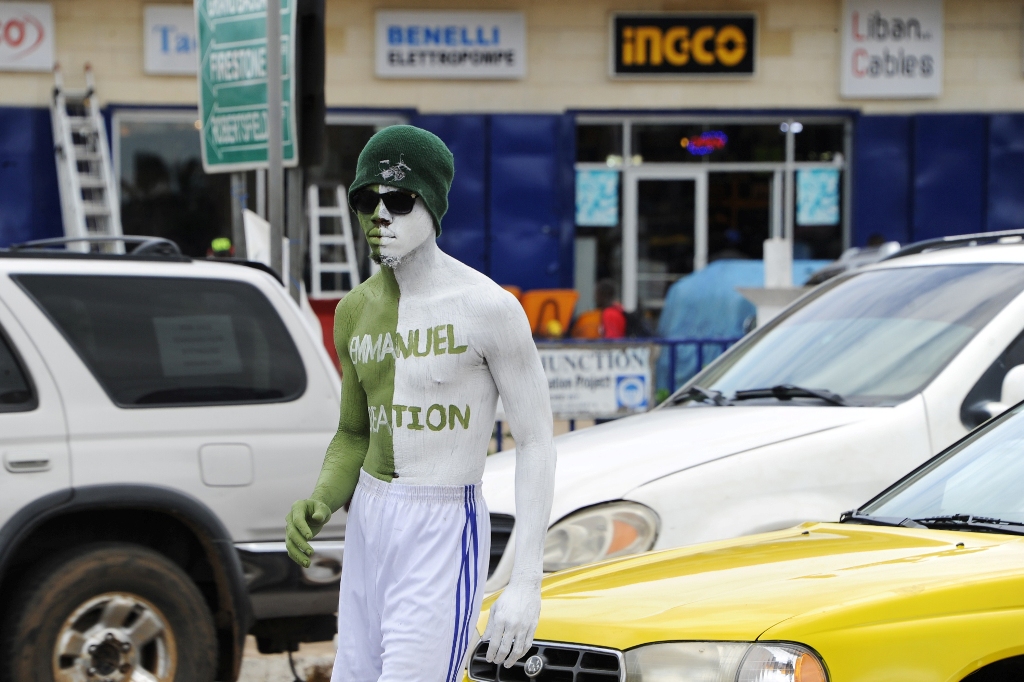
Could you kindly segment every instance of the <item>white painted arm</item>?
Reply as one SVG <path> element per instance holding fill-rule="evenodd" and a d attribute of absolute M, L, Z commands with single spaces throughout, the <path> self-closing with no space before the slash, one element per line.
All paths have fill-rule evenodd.
<path fill-rule="evenodd" d="M 484 638 L 490 641 L 486 659 L 510 667 L 525 654 L 532 644 L 540 612 L 540 585 L 543 573 L 543 551 L 552 502 L 556 456 L 554 445 L 548 383 L 524 312 L 514 297 L 502 296 L 500 315 L 495 318 L 485 357 L 502 400 L 516 446 L 515 498 L 516 502 L 515 557 L 510 581 L 492 608 Z"/>

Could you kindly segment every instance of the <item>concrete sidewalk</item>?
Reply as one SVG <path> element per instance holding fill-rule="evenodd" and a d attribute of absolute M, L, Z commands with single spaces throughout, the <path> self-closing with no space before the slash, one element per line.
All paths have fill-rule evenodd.
<path fill-rule="evenodd" d="M 293 682 L 294 678 L 290 670 L 286 654 L 277 654 L 263 655 L 258 652 L 254 638 L 250 636 L 247 641 L 239 682 Z M 293 654 L 294 663 L 301 682 L 329 682 L 335 656 L 334 642 L 319 642 L 308 644 L 302 644 L 299 651 Z"/>

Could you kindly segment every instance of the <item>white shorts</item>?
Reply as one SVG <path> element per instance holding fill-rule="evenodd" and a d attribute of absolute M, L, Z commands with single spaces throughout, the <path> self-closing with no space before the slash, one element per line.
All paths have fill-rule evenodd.
<path fill-rule="evenodd" d="M 454 682 L 461 679 L 461 669 L 478 620 L 489 561 L 490 519 L 479 486 L 422 486 L 383 482 L 361 471 L 348 516 L 338 616 L 338 651 L 330 682 Z"/>

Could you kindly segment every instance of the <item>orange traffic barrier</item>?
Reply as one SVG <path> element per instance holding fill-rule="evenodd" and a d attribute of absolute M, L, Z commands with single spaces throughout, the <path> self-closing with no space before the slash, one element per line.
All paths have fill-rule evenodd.
<path fill-rule="evenodd" d="M 522 300 L 522 291 L 520 287 L 513 285 L 499 285 L 504 289 L 516 297 L 517 300 Z"/>
<path fill-rule="evenodd" d="M 569 327 L 576 302 L 579 296 L 578 292 L 572 289 L 539 289 L 528 291 L 522 294 L 521 301 L 534 335 L 539 336 L 561 337 Z"/>
<path fill-rule="evenodd" d="M 596 309 L 580 313 L 573 324 L 571 336 L 574 338 L 591 339 L 601 338 L 601 310 Z"/>

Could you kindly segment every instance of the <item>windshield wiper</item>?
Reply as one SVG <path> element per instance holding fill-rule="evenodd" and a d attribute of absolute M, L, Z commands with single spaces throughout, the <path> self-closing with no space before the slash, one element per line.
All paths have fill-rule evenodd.
<path fill-rule="evenodd" d="M 731 403 L 719 390 L 707 389 L 698 385 L 694 385 L 674 398 L 670 404 L 675 405 L 690 399 L 694 399 L 700 402 L 710 402 L 718 406 L 725 406 Z"/>
<path fill-rule="evenodd" d="M 925 527 L 955 530 L 976 530 L 982 532 L 992 532 L 1024 535 L 1024 523 L 988 517 L 965 514 L 951 514 L 915 519 L 913 521 Z"/>
<path fill-rule="evenodd" d="M 837 406 L 847 406 L 845 400 L 839 395 L 824 389 L 811 389 L 788 384 L 782 384 L 769 388 L 761 388 L 745 390 L 737 390 L 732 400 L 736 401 L 764 398 L 774 398 L 784 402 L 794 398 L 815 398 Z"/>
<path fill-rule="evenodd" d="M 921 528 L 924 526 L 909 518 L 887 517 L 878 517 L 853 511 L 842 512 L 839 523 L 854 523 L 866 525 L 875 525 L 879 526 Z"/>

